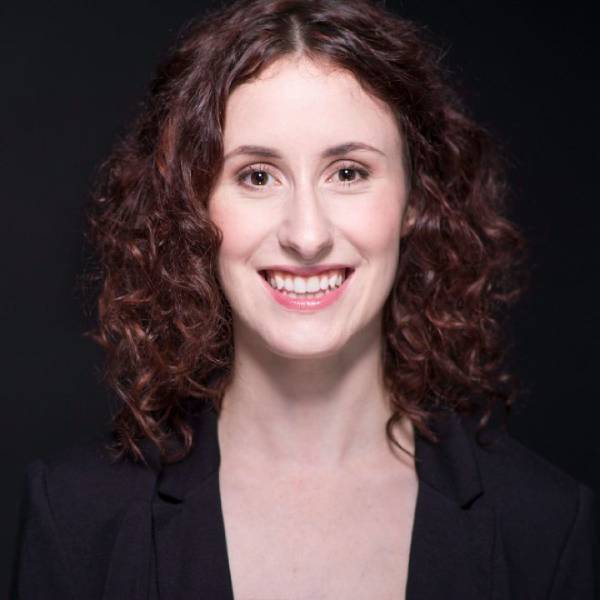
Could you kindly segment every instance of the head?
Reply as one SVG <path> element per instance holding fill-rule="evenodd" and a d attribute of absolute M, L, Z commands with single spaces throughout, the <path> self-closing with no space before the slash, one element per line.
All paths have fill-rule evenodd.
<path fill-rule="evenodd" d="M 505 189 L 499 160 L 487 133 L 467 116 L 440 63 L 440 54 L 417 26 L 370 0 L 240 0 L 189 23 L 158 70 L 143 111 L 101 169 L 90 215 L 90 236 L 100 259 L 99 327 L 91 335 L 108 350 L 107 376 L 123 402 L 113 419 L 118 451 L 142 457 L 136 439 L 150 438 L 170 461 L 185 455 L 193 441 L 184 417 L 191 398 L 208 397 L 218 406 L 230 379 L 234 353 L 234 333 L 249 332 L 268 350 L 290 358 L 325 355 L 341 351 L 353 337 L 370 330 L 381 335 L 385 382 L 397 410 L 387 427 L 406 414 L 422 434 L 435 439 L 427 424 L 437 407 L 470 412 L 485 406 L 484 423 L 498 399 L 509 405 L 513 392 L 501 388 L 509 379 L 501 370 L 499 310 L 517 296 L 518 286 L 511 277 L 524 243 L 504 214 Z M 346 290 L 336 306 L 339 319 L 328 319 L 328 309 L 298 316 L 263 303 L 261 272 L 275 265 L 303 267 L 334 263 L 354 269 Z M 271 148 L 271 156 L 236 152 L 242 144 Z M 170 436 L 182 441 L 181 451 L 166 456 Z M 310 335 L 316 325 L 327 330 L 320 342 Z M 339 149 L 350 141 L 375 148 Z M 283 341 L 277 333 L 284 327 L 292 333 Z"/>

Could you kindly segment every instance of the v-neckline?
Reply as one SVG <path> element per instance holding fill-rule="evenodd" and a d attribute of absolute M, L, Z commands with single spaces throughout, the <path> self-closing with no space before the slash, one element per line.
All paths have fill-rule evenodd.
<path fill-rule="evenodd" d="M 218 505 L 217 507 L 218 515 L 222 537 L 223 546 L 225 549 L 225 558 L 226 576 L 228 583 L 230 594 L 225 600 L 235 600 L 233 581 L 229 550 L 227 539 L 222 501 L 221 470 L 221 448 L 218 433 L 218 414 L 213 410 L 215 417 L 214 433 L 216 440 L 216 446 L 217 454 L 216 459 L 217 463 L 215 476 L 218 493 L 217 494 Z M 408 555 L 408 561 L 406 577 L 405 594 L 402 600 L 412 600 L 412 596 L 408 596 L 411 588 L 411 577 L 412 567 L 416 560 L 415 539 L 415 525 L 417 521 L 417 515 L 421 514 L 423 510 L 423 496 L 428 493 L 423 491 L 423 485 L 429 485 L 419 477 L 419 471 L 415 466 L 417 485 L 417 491 L 411 528 Z M 417 432 L 413 427 L 414 435 L 414 448 L 415 460 L 418 455 L 418 448 L 422 445 L 417 443 Z"/>
<path fill-rule="evenodd" d="M 440 438 L 440 443 L 435 445 L 416 433 L 415 451 L 418 488 L 410 543 L 406 590 L 406 600 L 441 600 L 450 597 L 482 600 L 491 597 L 490 578 L 495 516 L 491 509 L 476 501 L 484 492 L 470 433 L 458 415 L 450 414 L 448 418 L 435 426 Z M 217 413 L 208 409 L 193 417 L 195 444 L 189 456 L 183 461 L 163 466 L 157 482 L 157 501 L 153 503 L 153 525 L 157 563 L 157 580 L 162 598 L 173 600 L 195 597 L 234 600 L 220 489 L 220 457 L 217 432 Z M 190 560 L 190 556 L 197 556 L 197 561 Z"/>

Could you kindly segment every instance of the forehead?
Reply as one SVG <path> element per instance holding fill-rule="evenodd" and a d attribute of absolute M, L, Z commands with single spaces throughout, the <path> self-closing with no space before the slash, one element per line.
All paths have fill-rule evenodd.
<path fill-rule="evenodd" d="M 391 110 L 385 103 L 367 93 L 351 73 L 322 62 L 317 63 L 302 57 L 280 59 L 262 71 L 258 77 L 235 88 L 227 101 L 225 120 L 224 139 L 225 152 L 238 144 L 258 144 L 263 142 L 283 148 L 301 145 L 305 150 L 314 147 L 316 153 L 324 146 L 351 139 L 368 143 L 389 151 L 400 148 L 400 136 L 397 125 Z"/>

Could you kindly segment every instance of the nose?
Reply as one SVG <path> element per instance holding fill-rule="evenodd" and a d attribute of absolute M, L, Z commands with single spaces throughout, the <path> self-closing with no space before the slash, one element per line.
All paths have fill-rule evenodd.
<path fill-rule="evenodd" d="M 311 183 L 307 182 L 294 188 L 286 202 L 286 207 L 283 218 L 278 231 L 278 238 L 281 246 L 296 255 L 299 260 L 310 263 L 319 261 L 330 250 L 333 243 L 333 226 L 329 217 L 323 207 L 320 199 Z"/>

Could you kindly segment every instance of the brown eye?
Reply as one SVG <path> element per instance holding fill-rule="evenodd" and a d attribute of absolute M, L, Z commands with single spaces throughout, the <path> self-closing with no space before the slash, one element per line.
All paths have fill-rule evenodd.
<path fill-rule="evenodd" d="M 343 168 L 338 171 L 341 175 L 341 179 L 344 181 L 352 181 L 355 179 L 356 171 L 355 169 L 349 168 Z"/>
<path fill-rule="evenodd" d="M 338 179 L 344 186 L 348 186 L 353 185 L 361 180 L 367 180 L 370 174 L 366 169 L 360 168 L 356 166 L 346 166 L 341 168 L 335 173 L 338 174 Z M 360 177 L 356 177 L 358 173 Z"/>
<path fill-rule="evenodd" d="M 250 177 L 251 183 L 255 184 L 259 186 L 264 186 L 268 179 L 268 174 L 264 171 L 254 171 L 250 173 Z"/>
<path fill-rule="evenodd" d="M 269 177 L 272 177 L 271 173 L 261 165 L 252 165 L 241 172 L 237 178 L 239 183 L 247 188 L 254 189 L 268 186 Z"/>

